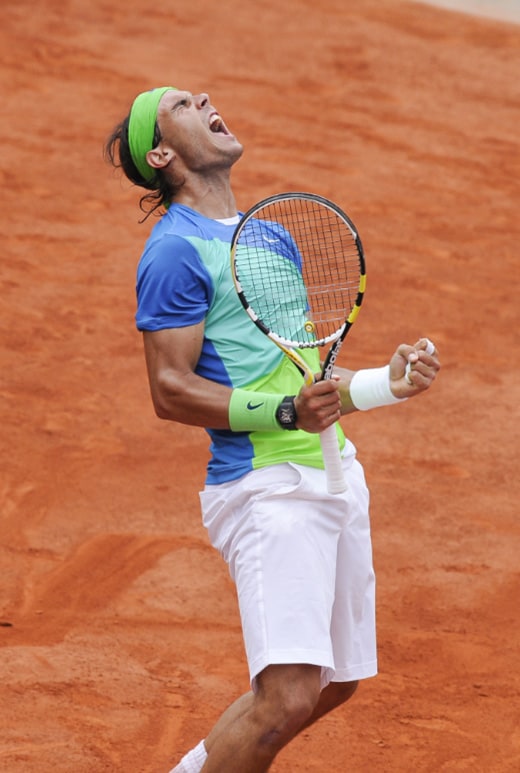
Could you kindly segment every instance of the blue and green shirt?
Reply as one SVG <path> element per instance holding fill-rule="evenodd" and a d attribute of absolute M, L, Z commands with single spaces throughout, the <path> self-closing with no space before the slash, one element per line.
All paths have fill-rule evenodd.
<path fill-rule="evenodd" d="M 143 332 L 194 325 L 204 322 L 204 339 L 196 373 L 202 377 L 227 386 L 284 395 L 298 393 L 303 383 L 301 374 L 283 353 L 250 321 L 239 300 L 233 282 L 230 264 L 230 245 L 235 225 L 209 219 L 183 205 L 173 204 L 153 229 L 147 242 L 137 270 L 137 328 Z M 301 431 L 237 432 L 207 428 L 211 441 L 211 455 L 207 472 L 207 483 L 214 484 L 238 478 L 255 468 L 290 461 L 315 467 L 323 467 L 319 435 Z M 317 350 L 308 350 L 306 355 L 315 371 L 319 370 L 319 356 Z M 346 441 L 339 425 L 337 429 L 341 445 Z"/>

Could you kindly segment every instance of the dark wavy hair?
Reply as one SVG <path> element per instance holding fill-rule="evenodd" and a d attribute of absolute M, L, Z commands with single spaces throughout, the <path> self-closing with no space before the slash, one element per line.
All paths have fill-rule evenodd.
<path fill-rule="evenodd" d="M 166 209 L 180 186 L 173 186 L 171 181 L 162 169 L 155 170 L 153 177 L 147 180 L 143 177 L 135 165 L 131 155 L 128 137 L 128 130 L 130 115 L 127 115 L 125 119 L 115 127 L 104 146 L 104 158 L 116 168 L 121 168 L 128 179 L 135 185 L 147 189 L 148 193 L 144 194 L 139 201 L 140 209 L 146 214 L 141 223 L 152 213 L 159 214 L 158 210 L 162 207 Z M 156 122 L 154 133 L 153 147 L 157 146 L 161 140 L 161 135 Z"/>

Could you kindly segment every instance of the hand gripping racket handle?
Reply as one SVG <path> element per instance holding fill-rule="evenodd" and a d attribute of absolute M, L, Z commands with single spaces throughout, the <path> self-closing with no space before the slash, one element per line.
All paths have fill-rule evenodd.
<path fill-rule="evenodd" d="M 320 434 L 320 438 L 326 474 L 328 491 L 332 494 L 338 494 L 343 492 L 348 488 L 344 477 L 338 441 L 335 425 L 331 425 Z"/>

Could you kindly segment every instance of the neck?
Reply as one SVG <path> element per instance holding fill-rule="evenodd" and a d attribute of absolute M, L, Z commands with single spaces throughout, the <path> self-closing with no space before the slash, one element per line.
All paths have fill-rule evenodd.
<path fill-rule="evenodd" d="M 237 214 L 235 197 L 231 188 L 229 176 L 226 179 L 210 179 L 206 177 L 201 179 L 196 178 L 185 182 L 172 201 L 182 204 L 194 210 L 211 219 L 222 219 L 232 217 Z"/>

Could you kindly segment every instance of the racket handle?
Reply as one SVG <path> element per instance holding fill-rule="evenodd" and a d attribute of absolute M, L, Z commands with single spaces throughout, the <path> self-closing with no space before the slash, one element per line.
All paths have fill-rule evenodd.
<path fill-rule="evenodd" d="M 330 494 L 338 494 L 344 492 L 347 486 L 344 476 L 337 435 L 335 425 L 331 425 L 320 434 L 320 438 L 327 480 L 327 488 Z"/>

